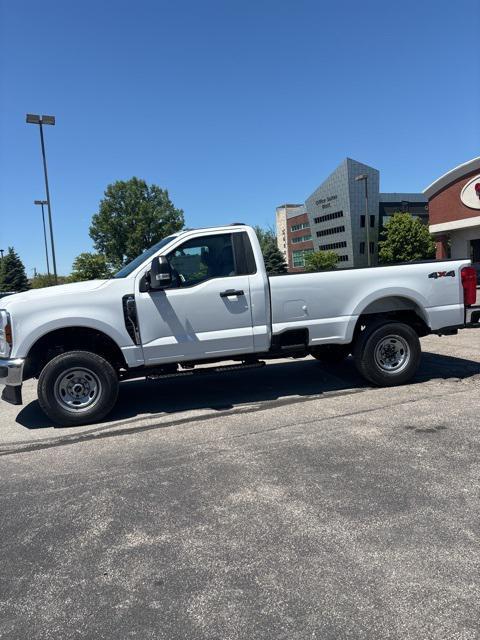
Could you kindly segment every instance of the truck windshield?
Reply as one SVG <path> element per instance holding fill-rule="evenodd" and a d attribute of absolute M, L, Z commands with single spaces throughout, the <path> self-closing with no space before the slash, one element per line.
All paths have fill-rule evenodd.
<path fill-rule="evenodd" d="M 138 256 L 133 260 L 117 272 L 112 278 L 124 278 L 128 276 L 139 266 L 150 257 L 156 253 L 160 249 L 177 237 L 177 235 L 171 235 L 161 240 Z"/>

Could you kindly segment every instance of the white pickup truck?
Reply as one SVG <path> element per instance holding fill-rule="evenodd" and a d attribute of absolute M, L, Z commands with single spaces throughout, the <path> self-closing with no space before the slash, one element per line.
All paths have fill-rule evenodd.
<path fill-rule="evenodd" d="M 476 275 L 468 260 L 443 261 L 330 272 L 267 276 L 259 243 L 252 227 L 236 224 L 227 226 L 185 231 L 165 238 L 118 272 L 112 279 L 69 284 L 8 296 L 0 302 L 0 380 L 5 386 L 1 398 L 15 404 L 22 404 L 22 382 L 31 377 L 38 378 L 38 398 L 43 411 L 55 422 L 68 426 L 102 420 L 115 405 L 121 380 L 142 377 L 189 376 L 264 365 L 265 359 L 312 356 L 324 362 L 338 361 L 352 354 L 358 370 L 371 384 L 391 386 L 407 382 L 416 372 L 421 356 L 419 337 L 432 333 L 451 334 L 464 327 L 480 327 L 480 307 L 475 307 Z M 212 363 L 212 367 L 194 369 L 197 364 Z M 216 363 L 229 360 L 238 364 L 220 366 Z"/>

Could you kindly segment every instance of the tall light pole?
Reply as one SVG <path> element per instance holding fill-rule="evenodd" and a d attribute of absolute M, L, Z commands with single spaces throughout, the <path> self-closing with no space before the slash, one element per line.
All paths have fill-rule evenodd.
<path fill-rule="evenodd" d="M 51 244 L 52 256 L 55 284 L 58 284 L 58 280 L 56 262 L 54 242 L 52 221 L 51 208 L 51 202 L 49 190 L 47 169 L 43 129 L 43 125 L 55 125 L 55 117 L 47 115 L 27 114 L 26 117 L 26 122 L 39 125 L 44 172 L 48 210 Z"/>
<path fill-rule="evenodd" d="M 50 277 L 50 271 L 49 262 L 48 249 L 46 229 L 44 211 L 44 205 L 48 204 L 48 202 L 44 200 L 35 200 L 34 203 L 36 205 L 41 205 L 42 217 L 44 235 L 45 249 L 46 256 L 47 272 L 49 279 Z"/>
<path fill-rule="evenodd" d="M 366 233 L 366 237 L 367 263 L 368 267 L 371 267 L 370 237 L 370 223 L 368 205 L 368 174 L 361 174 L 355 177 L 355 182 L 364 181 L 365 185 L 365 217 Z"/>

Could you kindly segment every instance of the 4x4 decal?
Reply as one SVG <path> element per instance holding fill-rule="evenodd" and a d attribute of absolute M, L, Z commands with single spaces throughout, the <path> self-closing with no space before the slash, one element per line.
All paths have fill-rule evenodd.
<path fill-rule="evenodd" d="M 453 270 L 449 270 L 451 271 L 433 272 L 428 275 L 428 278 L 439 279 L 437 278 L 448 277 L 455 277 L 455 271 Z"/>

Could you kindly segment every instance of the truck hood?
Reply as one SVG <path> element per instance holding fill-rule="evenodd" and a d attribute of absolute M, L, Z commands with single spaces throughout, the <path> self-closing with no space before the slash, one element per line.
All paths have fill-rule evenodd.
<path fill-rule="evenodd" d="M 0 308 L 8 310 L 9 307 L 19 303 L 34 303 L 49 299 L 56 297 L 60 297 L 68 295 L 76 295 L 93 291 L 105 285 L 110 280 L 94 280 L 88 281 L 54 286 L 31 290 L 24 292 L 7 296 L 4 298 L 0 299 Z"/>

